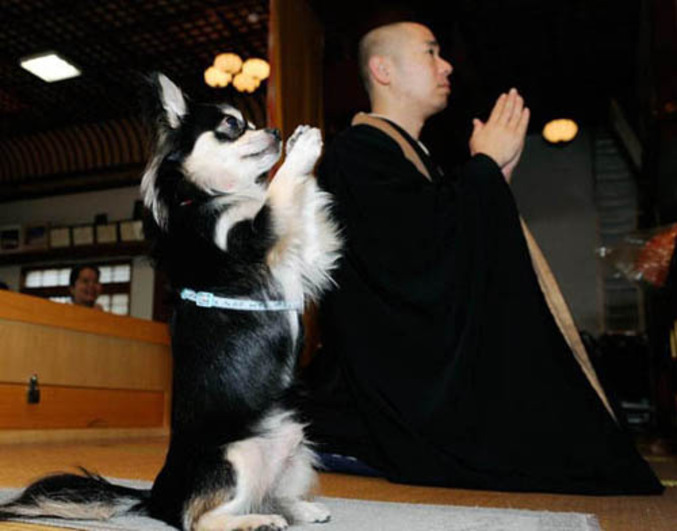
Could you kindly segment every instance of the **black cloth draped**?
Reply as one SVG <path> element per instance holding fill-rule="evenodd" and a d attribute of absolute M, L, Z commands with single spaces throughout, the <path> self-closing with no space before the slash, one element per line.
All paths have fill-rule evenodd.
<path fill-rule="evenodd" d="M 319 183 L 335 197 L 334 212 L 347 240 L 336 278 L 338 288 L 327 294 L 319 309 L 322 346 L 303 376 L 310 395 L 304 410 L 311 423 L 309 432 L 321 450 L 354 456 L 377 468 L 394 482 L 495 490 L 603 494 L 662 493 L 662 486 L 636 449 L 631 438 L 614 421 L 584 375 L 551 315 L 535 276 L 511 191 L 492 158 L 476 155 L 452 175 L 444 175 L 414 140 L 400 129 L 430 171 L 430 181 L 420 173 L 390 136 L 368 125 L 356 125 L 337 136 L 327 150 L 319 169 Z"/>

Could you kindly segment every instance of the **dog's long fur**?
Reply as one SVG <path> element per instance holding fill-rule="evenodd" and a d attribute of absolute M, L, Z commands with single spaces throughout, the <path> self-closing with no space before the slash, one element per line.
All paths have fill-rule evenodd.
<path fill-rule="evenodd" d="M 320 505 L 305 500 L 314 480 L 314 457 L 292 405 L 295 362 L 301 343 L 300 313 L 292 311 L 242 311 L 199 307 L 192 301 L 178 300 L 171 324 L 174 372 L 171 438 L 166 461 L 150 492 L 118 487 L 87 471 L 83 475 L 63 474 L 46 478 L 28 487 L 18 499 L 0 508 L 0 518 L 48 516 L 104 519 L 131 512 L 146 514 L 185 530 L 284 529 L 289 523 L 328 521 L 330 512 Z M 316 298 L 328 285 L 340 244 L 336 229 L 328 215 L 329 197 L 319 190 L 311 174 L 323 146 L 319 130 L 301 126 L 287 143 L 286 159 L 269 185 L 265 176 L 281 156 L 282 148 L 278 131 L 254 129 L 234 107 L 192 104 L 170 80 L 159 74 L 157 84 L 162 111 L 155 152 L 143 176 L 142 195 L 151 215 L 157 266 L 166 271 L 175 290 L 187 288 L 233 298 L 298 301 Z"/>

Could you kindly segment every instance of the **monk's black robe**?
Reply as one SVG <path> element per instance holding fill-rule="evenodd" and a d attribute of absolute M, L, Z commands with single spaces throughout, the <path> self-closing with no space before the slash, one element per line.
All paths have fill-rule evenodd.
<path fill-rule="evenodd" d="M 305 373 L 311 438 L 319 443 L 318 450 L 354 456 L 383 472 L 393 482 L 495 490 L 603 494 L 661 493 L 663 487 L 590 385 L 557 326 L 540 289 L 520 225 L 518 212 L 510 189 L 493 159 L 482 155 L 473 157 L 452 177 L 443 175 L 412 138 L 400 130 L 429 170 L 430 181 L 418 171 L 391 137 L 368 125 L 355 125 L 337 136 L 327 150 L 319 169 L 319 183 L 335 197 L 334 211 L 346 241 L 342 261 L 335 277 L 338 286 L 321 302 L 319 322 L 323 344 Z"/>

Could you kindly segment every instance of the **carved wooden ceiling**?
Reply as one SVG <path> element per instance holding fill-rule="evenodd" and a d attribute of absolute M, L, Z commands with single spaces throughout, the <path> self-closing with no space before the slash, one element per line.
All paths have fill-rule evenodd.
<path fill-rule="evenodd" d="M 268 27 L 268 0 L 70 0 L 3 0 L 0 4 L 0 200 L 75 190 L 137 183 L 147 154 L 147 133 L 141 121 L 144 94 L 148 91 L 146 76 L 152 71 L 161 71 L 177 82 L 192 96 L 205 100 L 234 99 L 258 124 L 265 121 L 264 90 L 245 97 L 231 88 L 211 89 L 203 81 L 203 73 L 219 52 L 235 51 L 244 57 L 267 57 Z M 19 66 L 21 58 L 55 50 L 82 70 L 82 76 L 48 84 Z"/>
<path fill-rule="evenodd" d="M 163 71 L 192 93 L 209 98 L 211 90 L 202 83 L 202 73 L 217 53 L 235 49 L 244 56 L 266 57 L 268 28 L 268 0 L 213 1 L 209 0 L 3 0 L 0 4 L 0 137 L 23 135 L 69 125 L 105 120 L 125 116 L 136 111 L 143 74 L 153 71 Z M 59 52 L 84 71 L 81 77 L 48 84 L 19 67 L 19 58 L 50 50 Z"/>

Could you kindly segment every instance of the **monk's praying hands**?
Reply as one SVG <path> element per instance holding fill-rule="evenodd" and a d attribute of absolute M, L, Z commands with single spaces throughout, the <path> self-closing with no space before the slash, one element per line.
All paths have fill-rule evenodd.
<path fill-rule="evenodd" d="M 529 109 L 524 106 L 524 100 L 514 88 L 506 94 L 502 94 L 498 99 L 486 123 L 478 119 L 473 120 L 473 132 L 469 142 L 471 155 L 482 153 L 490 157 L 500 166 L 505 178 L 509 181 L 522 153 L 530 115 Z"/>

